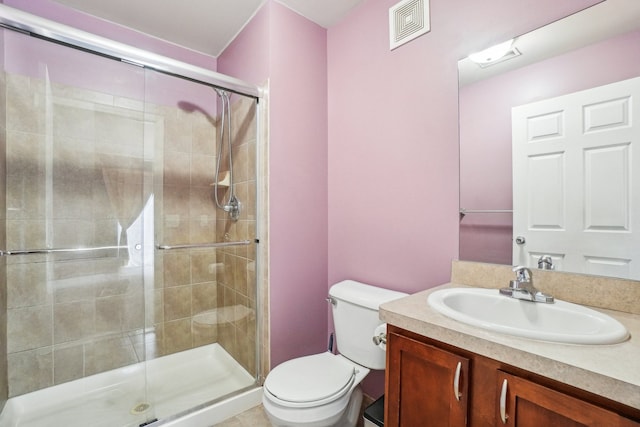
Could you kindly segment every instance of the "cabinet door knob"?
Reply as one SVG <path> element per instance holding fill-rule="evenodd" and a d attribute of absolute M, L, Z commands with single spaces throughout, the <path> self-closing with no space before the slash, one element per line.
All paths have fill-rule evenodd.
<path fill-rule="evenodd" d="M 500 415 L 503 424 L 506 424 L 508 416 L 506 412 L 506 399 L 508 383 L 507 379 L 504 379 L 501 390 L 499 403 Z"/>
<path fill-rule="evenodd" d="M 454 378 L 453 385 L 454 395 L 457 401 L 459 401 L 462 395 L 459 391 L 459 387 L 461 368 L 461 362 L 458 362 L 455 373 Z"/>

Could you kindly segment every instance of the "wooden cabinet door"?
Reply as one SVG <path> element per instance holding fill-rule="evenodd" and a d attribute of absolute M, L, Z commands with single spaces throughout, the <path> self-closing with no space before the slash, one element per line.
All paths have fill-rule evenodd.
<path fill-rule="evenodd" d="M 461 427 L 466 425 L 467 419 L 469 360 L 444 350 L 390 332 L 387 337 L 386 404 L 385 427 Z"/>
<path fill-rule="evenodd" d="M 518 427 L 631 427 L 640 425 L 621 416 L 614 412 L 532 382 L 523 378 L 508 374 L 502 371 L 498 371 L 498 390 L 497 403 L 498 415 L 496 419 L 497 426 Z"/>

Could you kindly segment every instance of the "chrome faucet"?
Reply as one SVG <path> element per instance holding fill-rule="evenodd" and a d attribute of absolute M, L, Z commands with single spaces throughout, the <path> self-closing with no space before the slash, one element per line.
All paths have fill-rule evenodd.
<path fill-rule="evenodd" d="M 532 274 L 530 269 L 522 266 L 517 266 L 512 269 L 516 274 L 516 279 L 510 281 L 508 288 L 502 288 L 499 290 L 500 294 L 514 298 L 535 302 L 550 303 L 554 303 L 554 297 L 543 293 L 534 287 Z"/>

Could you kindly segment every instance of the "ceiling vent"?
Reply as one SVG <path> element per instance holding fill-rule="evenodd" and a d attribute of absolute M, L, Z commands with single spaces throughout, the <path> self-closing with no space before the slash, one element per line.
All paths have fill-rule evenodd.
<path fill-rule="evenodd" d="M 392 50 L 430 31 L 429 10 L 428 0 L 404 0 L 389 9 L 390 48 Z"/>

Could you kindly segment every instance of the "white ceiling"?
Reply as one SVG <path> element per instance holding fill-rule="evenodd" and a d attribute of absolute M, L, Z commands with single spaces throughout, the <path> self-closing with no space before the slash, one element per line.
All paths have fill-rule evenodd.
<path fill-rule="evenodd" d="M 136 30 L 196 51 L 217 57 L 235 37 L 255 14 L 266 0 L 87 0 L 54 0 L 60 3 L 81 11 Z M 321 26 L 327 28 L 339 22 L 351 9 L 364 0 L 275 0 Z"/>

